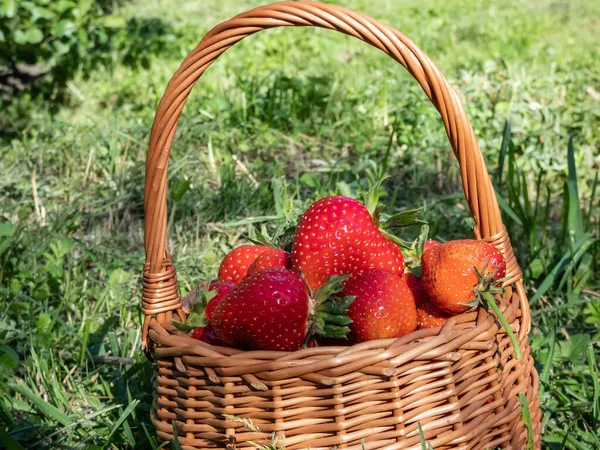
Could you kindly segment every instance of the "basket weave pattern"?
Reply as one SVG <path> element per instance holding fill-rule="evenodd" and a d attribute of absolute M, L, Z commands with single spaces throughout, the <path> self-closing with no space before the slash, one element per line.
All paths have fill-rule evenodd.
<path fill-rule="evenodd" d="M 226 420 L 223 414 L 249 418 L 265 433 L 276 432 L 285 437 L 287 448 L 360 448 L 362 439 L 367 449 L 420 449 L 418 423 L 434 449 L 526 448 L 527 430 L 521 416 L 518 393 L 525 392 L 531 410 L 535 448 L 541 448 L 538 379 L 527 341 L 531 320 L 529 306 L 521 281 L 522 276 L 502 221 L 495 194 L 472 128 L 457 94 L 428 57 L 403 34 L 366 16 L 337 6 L 304 2 L 286 2 L 255 8 L 213 28 L 186 58 L 169 83 L 156 112 L 147 159 L 145 195 L 145 250 L 142 308 L 146 318 L 143 327 L 143 346 L 156 365 L 155 396 L 152 418 L 160 438 L 171 441 L 175 424 L 182 450 L 235 446 L 247 449 L 258 437 L 240 423 Z M 167 247 L 167 216 L 166 193 L 168 159 L 180 115 L 190 91 L 201 75 L 224 51 L 242 39 L 261 30 L 281 26 L 314 26 L 339 31 L 364 41 L 388 54 L 411 73 L 439 112 L 460 167 L 465 195 L 475 222 L 475 237 L 491 243 L 502 252 L 507 262 L 506 296 L 497 299 L 520 343 L 524 357 L 517 361 L 508 337 L 495 318 L 482 309 L 450 318 L 442 328 L 420 330 L 398 339 L 372 341 L 349 347 L 317 347 L 294 352 L 246 351 L 212 346 L 190 338 L 170 325 L 171 318 L 185 319 L 173 262 Z"/>

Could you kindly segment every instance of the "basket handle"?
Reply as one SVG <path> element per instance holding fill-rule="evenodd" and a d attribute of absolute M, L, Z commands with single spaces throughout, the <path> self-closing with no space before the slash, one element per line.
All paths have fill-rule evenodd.
<path fill-rule="evenodd" d="M 142 308 L 146 318 L 144 337 L 151 317 L 155 313 L 159 322 L 170 320 L 172 312 L 181 307 L 174 267 L 167 246 L 167 209 L 166 200 L 167 170 L 170 151 L 184 104 L 194 85 L 207 68 L 225 51 L 246 37 L 264 29 L 282 26 L 313 26 L 338 31 L 357 38 L 383 51 L 407 69 L 418 82 L 440 114 L 450 142 L 460 166 L 464 192 L 475 222 L 474 235 L 493 244 L 504 254 L 507 262 L 507 286 L 521 279 L 521 274 L 502 220 L 495 193 L 473 130 L 458 96 L 430 59 L 408 38 L 400 32 L 365 15 L 334 5 L 311 2 L 283 2 L 263 6 L 241 14 L 213 28 L 186 58 L 170 81 L 157 109 L 152 129 L 146 164 L 146 177 L 144 201 L 145 217 L 145 258 Z"/>

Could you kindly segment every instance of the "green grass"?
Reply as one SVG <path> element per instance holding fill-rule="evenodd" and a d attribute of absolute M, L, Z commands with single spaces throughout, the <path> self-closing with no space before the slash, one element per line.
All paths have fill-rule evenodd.
<path fill-rule="evenodd" d="M 228 0 L 217 2 L 183 1 L 176 9 L 166 0 L 125 4 L 117 13 L 126 18 L 160 18 L 177 30 L 177 51 L 150 58 L 147 67 L 124 64 L 75 76 L 68 85 L 68 102 L 59 106 L 24 95 L 2 108 L 0 146 L 0 448 L 157 448 L 148 414 L 151 399 L 150 368 L 140 350 L 140 278 L 143 261 L 143 191 L 145 150 L 155 108 L 168 80 L 185 55 L 211 26 L 260 3 Z M 500 197 L 506 224 L 523 270 L 533 309 L 532 346 L 540 374 L 545 449 L 600 449 L 600 389 L 597 366 L 600 356 L 600 212 L 598 178 L 600 163 L 600 63 L 599 53 L 600 5 L 594 1 L 441 2 L 344 0 L 344 6 L 360 10 L 402 30 L 430 55 L 463 97 Z M 223 254 L 242 241 L 253 217 L 280 216 L 283 211 L 298 213 L 313 198 L 333 190 L 354 192 L 386 166 L 392 177 L 384 183 L 384 201 L 393 210 L 423 207 L 433 235 L 445 239 L 471 235 L 471 223 L 461 189 L 458 166 L 453 158 L 440 119 L 414 80 L 385 55 L 348 37 L 324 30 L 277 28 L 246 39 L 211 67 L 190 97 L 180 123 L 170 165 L 171 247 L 184 293 L 193 284 L 214 275 Z"/>

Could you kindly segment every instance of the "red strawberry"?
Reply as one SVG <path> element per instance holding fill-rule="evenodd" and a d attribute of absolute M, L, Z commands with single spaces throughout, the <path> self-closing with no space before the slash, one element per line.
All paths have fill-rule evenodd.
<path fill-rule="evenodd" d="M 211 325 L 209 324 L 204 327 L 196 327 L 192 332 L 191 337 L 195 339 L 200 340 L 209 344 L 219 346 L 224 346 L 223 342 L 222 342 L 217 338 Z"/>
<path fill-rule="evenodd" d="M 422 278 L 418 277 L 411 272 L 407 272 L 402 276 L 403 281 L 407 284 L 411 291 L 413 295 L 415 302 L 416 306 L 418 307 L 429 300 L 427 293 L 423 285 Z"/>
<path fill-rule="evenodd" d="M 329 196 L 321 199 L 312 204 L 302 216 L 295 235 L 292 252 L 293 269 L 297 271 L 301 270 L 310 288 L 316 291 L 331 275 L 360 274 L 376 268 L 401 276 L 404 270 L 404 260 L 400 248 L 385 237 L 376 224 L 365 206 L 356 200 L 341 196 Z"/>
<path fill-rule="evenodd" d="M 484 241 L 470 240 L 456 240 L 444 243 L 429 249 L 423 255 L 421 263 L 423 284 L 428 295 L 437 307 L 451 314 L 458 314 L 466 311 L 477 304 L 479 286 L 489 286 L 505 276 L 506 266 L 503 256 L 497 249 Z M 484 277 L 481 281 L 477 271 Z"/>
<path fill-rule="evenodd" d="M 247 275 L 248 269 L 258 256 L 271 247 L 254 245 L 241 245 L 226 255 L 220 266 L 218 281 L 227 281 L 235 283 L 239 283 Z"/>
<path fill-rule="evenodd" d="M 210 284 L 208 291 L 217 291 L 215 296 L 211 298 L 205 308 L 204 313 L 205 317 L 211 321 L 213 312 L 216 307 L 222 300 L 236 285 L 234 282 L 218 281 Z"/>
<path fill-rule="evenodd" d="M 292 267 L 291 254 L 283 249 L 272 248 L 261 253 L 251 265 L 248 269 L 247 277 L 270 268 L 282 268 L 291 269 Z"/>
<path fill-rule="evenodd" d="M 424 246 L 423 250 L 424 252 L 431 248 L 432 248 L 441 244 L 440 242 L 433 240 L 427 240 L 424 242 Z"/>
<path fill-rule="evenodd" d="M 451 316 L 438 308 L 434 303 L 430 301 L 426 301 L 426 302 L 417 307 L 417 315 L 418 329 L 430 328 L 439 327 L 443 326 L 447 319 L 451 317 Z"/>
<path fill-rule="evenodd" d="M 342 295 L 356 297 L 346 313 L 352 321 L 348 337 L 351 342 L 357 343 L 369 340 L 401 337 L 415 330 L 417 325 L 417 314 L 413 295 L 407 285 L 399 276 L 380 270 L 373 270 L 360 275 L 355 275 L 346 282 Z"/>
<path fill-rule="evenodd" d="M 291 351 L 300 349 L 305 340 L 309 310 L 309 296 L 307 287 L 300 277 L 287 269 L 278 268 L 267 270 L 248 277 L 233 289 L 217 307 L 213 314 L 213 326 L 216 336 L 225 343 L 238 348 L 262 349 Z"/>
<path fill-rule="evenodd" d="M 329 282 L 311 298 L 307 286 L 300 276 L 286 268 L 271 268 L 247 277 L 227 294 L 213 312 L 212 323 L 216 336 L 227 345 L 241 348 L 288 351 L 294 351 L 300 349 L 306 340 L 310 341 L 313 332 L 338 337 L 346 335 L 350 320 L 344 315 L 352 299 L 329 298 L 333 294 L 341 290 L 341 283 L 348 277 L 339 277 Z"/>

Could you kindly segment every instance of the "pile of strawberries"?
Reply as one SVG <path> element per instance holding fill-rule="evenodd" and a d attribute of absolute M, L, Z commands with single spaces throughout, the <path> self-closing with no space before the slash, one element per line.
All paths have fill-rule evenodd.
<path fill-rule="evenodd" d="M 295 232 L 291 252 L 264 245 L 242 245 L 226 255 L 220 266 L 218 280 L 208 283 L 191 307 L 187 323 L 174 323 L 180 328 L 190 332 L 193 337 L 213 345 L 228 346 L 244 349 L 294 351 L 306 346 L 325 345 L 349 345 L 376 339 L 399 338 L 419 328 L 440 327 L 453 315 L 462 313 L 477 306 L 483 292 L 495 292 L 506 271 L 504 258 L 496 248 L 482 241 L 458 240 L 441 243 L 423 238 L 410 247 L 399 245 L 399 239 L 388 233 L 394 221 L 380 224 L 378 212 L 372 214 L 360 201 L 342 196 L 328 196 L 314 202 L 301 217 Z"/>

